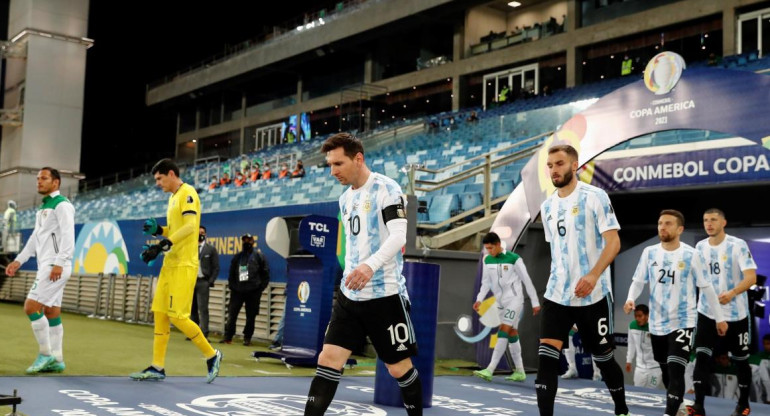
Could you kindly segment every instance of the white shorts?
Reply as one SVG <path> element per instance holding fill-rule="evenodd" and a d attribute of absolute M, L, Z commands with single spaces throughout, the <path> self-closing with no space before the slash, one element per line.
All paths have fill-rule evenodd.
<path fill-rule="evenodd" d="M 501 307 L 498 303 L 498 311 L 502 325 L 507 325 L 515 329 L 518 329 L 518 324 L 520 320 L 523 307 L 523 303 L 519 302 L 510 302 Z"/>
<path fill-rule="evenodd" d="M 27 298 L 38 302 L 49 307 L 60 307 L 62 300 L 65 286 L 71 274 L 72 270 L 72 266 L 64 266 L 60 279 L 54 282 L 50 280 L 50 275 L 53 265 L 47 265 L 39 268 L 35 281 L 30 289 Z"/>
<path fill-rule="evenodd" d="M 656 368 L 648 369 L 636 367 L 634 371 L 633 381 L 635 386 L 656 389 L 663 389 L 662 372 L 660 368 Z"/>

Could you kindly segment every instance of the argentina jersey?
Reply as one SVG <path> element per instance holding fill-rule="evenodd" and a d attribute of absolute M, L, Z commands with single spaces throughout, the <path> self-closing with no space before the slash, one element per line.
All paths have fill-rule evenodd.
<path fill-rule="evenodd" d="M 697 317 L 696 304 L 698 287 L 705 287 L 711 284 L 703 267 L 703 259 L 699 252 L 692 247 L 684 243 L 680 243 L 680 247 L 672 251 L 665 250 L 661 244 L 645 247 L 633 276 L 633 282 L 649 283 L 650 298 L 649 305 L 650 314 L 649 321 L 649 332 L 654 335 L 666 335 L 678 329 L 695 327 Z"/>
<path fill-rule="evenodd" d="M 343 294 L 348 298 L 355 301 L 381 298 L 399 293 L 408 299 L 405 283 L 405 279 L 402 275 L 403 256 L 400 250 L 393 258 L 387 260 L 373 275 L 371 279 L 362 290 L 350 290 L 345 285 L 347 275 L 371 256 L 378 251 L 389 235 L 383 216 L 383 209 L 396 205 L 406 206 L 406 199 L 403 195 L 400 186 L 393 180 L 383 175 L 372 172 L 364 185 L 358 189 L 348 188 L 340 198 L 340 207 L 346 239 L 345 267 L 340 287 Z M 405 216 L 391 221 L 406 221 Z"/>
<path fill-rule="evenodd" d="M 584 306 L 596 303 L 612 293 L 609 267 L 604 270 L 591 294 L 584 298 L 578 298 L 574 293 L 578 280 L 585 275 L 595 266 L 605 245 L 601 234 L 607 231 L 621 229 L 608 196 L 602 189 L 578 181 L 577 187 L 567 198 L 561 198 L 556 191 L 541 205 L 541 216 L 546 241 L 550 242 L 552 262 L 545 298 L 566 306 Z"/>
<path fill-rule="evenodd" d="M 697 243 L 696 248 L 703 256 L 705 261 L 705 268 L 710 277 L 717 295 L 735 289 L 743 279 L 743 271 L 757 268 L 748 246 L 744 240 L 726 234 L 725 238 L 718 246 L 711 246 L 707 238 Z M 726 321 L 731 322 L 740 321 L 748 316 L 748 295 L 744 292 L 733 298 L 731 302 L 721 306 Z M 714 315 L 703 293 L 700 293 L 697 311 L 714 320 Z"/>

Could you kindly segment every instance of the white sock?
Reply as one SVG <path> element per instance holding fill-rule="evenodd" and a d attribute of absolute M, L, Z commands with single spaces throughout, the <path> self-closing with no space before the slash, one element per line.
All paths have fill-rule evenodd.
<path fill-rule="evenodd" d="M 58 362 L 63 362 L 63 352 L 62 348 L 63 334 L 63 324 L 59 324 L 54 326 L 50 326 L 49 330 L 51 350 L 52 354 Z"/>
<path fill-rule="evenodd" d="M 510 352 L 515 366 L 515 370 L 523 372 L 524 370 L 522 355 L 521 350 L 521 345 L 519 341 L 509 342 L 508 347 Z"/>
<path fill-rule="evenodd" d="M 572 340 L 572 336 L 570 336 L 568 342 L 569 348 L 565 348 L 563 352 L 568 363 L 569 369 L 576 369 L 575 347 Z"/>
<path fill-rule="evenodd" d="M 596 363 L 593 359 L 593 356 L 591 360 L 592 364 L 594 373 L 594 377 L 601 376 L 601 372 Z"/>
<path fill-rule="evenodd" d="M 43 355 L 51 355 L 51 350 L 49 338 L 49 325 L 48 320 L 44 317 L 40 318 L 30 322 L 36 339 L 39 345 L 39 353 Z"/>
<path fill-rule="evenodd" d="M 490 372 L 494 372 L 498 364 L 505 352 L 508 343 L 508 339 L 504 337 L 498 337 L 490 362 L 487 368 Z"/>

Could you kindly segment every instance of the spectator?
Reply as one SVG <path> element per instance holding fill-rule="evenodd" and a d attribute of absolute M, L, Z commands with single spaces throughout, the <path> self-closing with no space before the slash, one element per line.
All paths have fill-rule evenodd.
<path fill-rule="evenodd" d="M 230 184 L 231 183 L 231 179 L 229 175 L 229 173 L 225 172 L 222 177 L 220 181 L 220 186 L 226 186 Z"/>
<path fill-rule="evenodd" d="M 738 400 L 738 384 L 737 367 L 733 364 L 728 355 L 727 350 L 717 354 L 714 360 L 714 368 L 713 377 L 711 377 L 712 396 L 734 400 Z"/>
<path fill-rule="evenodd" d="M 219 186 L 219 182 L 217 177 L 215 176 L 213 176 L 208 188 L 209 190 L 213 190 L 217 188 Z"/>
<path fill-rule="evenodd" d="M 0 247 L 5 251 L 9 251 L 11 244 L 8 243 L 15 236 L 17 225 L 17 210 L 16 212 L 17 205 L 15 201 L 9 200 L 7 204 L 8 207 L 4 213 L 2 221 L 2 233 L 0 233 Z"/>
<path fill-rule="evenodd" d="M 755 392 L 756 401 L 761 403 L 770 404 L 770 334 L 765 334 L 763 338 L 763 349 L 754 355 L 750 356 L 749 360 L 752 370 L 752 381 Z"/>
<path fill-rule="evenodd" d="M 266 180 L 272 178 L 272 174 L 271 170 L 270 165 L 269 163 L 265 163 L 265 169 L 263 173 L 262 171 L 262 179 Z"/>
<path fill-rule="evenodd" d="M 251 340 L 254 330 L 255 320 L 259 310 L 260 299 L 263 291 L 269 283 L 269 268 L 262 252 L 254 248 L 254 237 L 247 233 L 242 236 L 242 250 L 233 257 L 229 270 L 228 283 L 231 293 L 230 302 L 228 307 L 227 320 L 224 337 L 220 342 L 230 344 L 235 333 L 237 319 L 241 308 L 245 303 L 246 315 L 246 322 L 243 332 L 244 339 L 243 344 L 247 346 L 251 345 Z"/>
<path fill-rule="evenodd" d="M 251 175 L 251 179 L 250 177 L 251 182 L 255 182 L 260 179 L 261 175 L 260 168 L 260 164 L 256 161 L 253 166 L 253 169 Z"/>
<path fill-rule="evenodd" d="M 293 172 L 292 173 L 292 178 L 301 178 L 305 176 L 305 172 L 304 167 L 302 160 L 298 160 L 295 168 Z"/>
<path fill-rule="evenodd" d="M 281 168 L 279 172 L 278 178 L 281 179 L 286 179 L 290 177 L 290 173 L 288 170 L 288 165 L 285 163 L 281 163 Z"/>
<path fill-rule="evenodd" d="M 249 161 L 247 157 L 245 156 L 243 156 L 240 163 L 240 168 L 241 172 L 242 172 L 246 171 L 249 167 Z"/>
<path fill-rule="evenodd" d="M 199 325 L 205 337 L 208 338 L 209 332 L 209 298 L 210 288 L 213 287 L 220 271 L 218 254 L 216 248 L 206 242 L 206 238 L 207 234 L 206 227 L 201 225 L 199 229 L 199 263 L 197 279 L 195 286 L 193 300 L 192 298 L 191 318 L 195 323 Z"/>
<path fill-rule="evenodd" d="M 246 182 L 246 178 L 244 176 L 241 172 L 237 172 L 236 177 L 234 183 L 235 187 L 241 187 Z"/>
<path fill-rule="evenodd" d="M 465 120 L 470 123 L 475 123 L 479 121 L 479 119 L 476 111 L 471 111 L 469 117 Z"/>

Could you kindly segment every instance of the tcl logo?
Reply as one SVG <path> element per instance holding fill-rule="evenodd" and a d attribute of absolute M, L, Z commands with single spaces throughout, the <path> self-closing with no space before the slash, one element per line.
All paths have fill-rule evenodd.
<path fill-rule="evenodd" d="M 324 223 L 308 222 L 311 231 L 315 231 L 320 232 L 329 233 L 328 229 L 327 224 Z"/>

